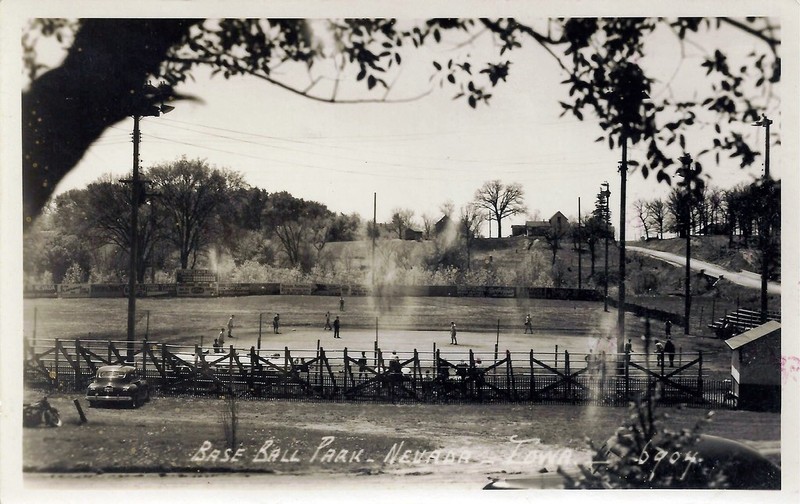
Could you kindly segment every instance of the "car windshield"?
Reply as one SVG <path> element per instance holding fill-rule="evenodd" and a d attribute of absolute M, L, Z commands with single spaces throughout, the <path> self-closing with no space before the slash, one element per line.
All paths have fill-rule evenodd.
<path fill-rule="evenodd" d="M 114 371 L 101 371 L 97 374 L 99 379 L 128 379 L 129 377 L 125 371 L 112 370 Z"/>

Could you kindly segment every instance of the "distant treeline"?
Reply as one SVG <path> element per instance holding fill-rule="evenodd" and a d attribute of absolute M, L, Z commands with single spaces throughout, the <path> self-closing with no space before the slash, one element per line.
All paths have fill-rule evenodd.
<path fill-rule="evenodd" d="M 602 294 L 592 289 L 497 286 L 424 286 L 390 285 L 373 287 L 357 285 L 301 284 L 269 283 L 236 283 L 208 282 L 207 285 L 159 284 L 145 284 L 137 285 L 137 297 L 221 297 L 263 295 L 305 295 L 358 296 L 401 297 L 405 296 L 426 297 L 469 297 L 557 299 L 581 301 L 602 301 Z M 128 286 L 124 284 L 39 284 L 25 286 L 24 298 L 121 298 L 128 296 Z"/>

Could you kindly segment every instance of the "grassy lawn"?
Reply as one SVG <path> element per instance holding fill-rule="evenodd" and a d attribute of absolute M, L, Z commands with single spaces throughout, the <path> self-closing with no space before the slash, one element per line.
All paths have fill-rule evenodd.
<path fill-rule="evenodd" d="M 262 313 L 262 348 L 281 351 L 288 346 L 291 350 L 316 349 L 318 339 L 325 350 L 372 350 L 376 336 L 377 318 L 379 346 L 385 351 L 410 352 L 414 349 L 431 352 L 434 344 L 451 354 L 451 358 L 464 358 L 469 348 L 479 352 L 493 352 L 495 342 L 499 341 L 499 350 L 515 352 L 544 352 L 565 351 L 584 353 L 591 349 L 613 352 L 614 344 L 611 338 L 616 322 L 616 311 L 604 312 L 602 303 L 528 299 L 511 299 L 406 297 L 378 300 L 368 297 L 349 297 L 345 299 L 345 312 L 338 312 L 338 298 L 318 296 L 255 296 L 249 297 L 203 299 L 199 298 L 143 299 L 136 302 L 140 317 L 137 327 L 138 340 L 144 339 L 146 329 L 151 342 L 209 346 L 231 314 L 235 315 L 237 338 L 225 342 L 246 349 L 257 345 L 259 332 L 259 314 Z M 124 299 L 37 299 L 24 302 L 25 334 L 30 341 L 35 331 L 37 340 L 60 338 L 65 340 L 88 339 L 124 341 L 127 303 Z M 686 353 L 702 350 L 704 354 L 704 370 L 726 378 L 729 373 L 730 355 L 720 340 L 707 338 L 683 338 L 678 329 L 673 329 L 677 345 Z M 626 318 L 626 332 L 634 341 L 634 352 L 643 352 L 644 321 L 628 314 Z M 334 340 L 322 328 L 326 310 L 341 317 L 343 339 Z M 459 332 L 459 347 L 449 347 L 449 321 L 456 321 Z M 523 335 L 523 323 L 526 313 L 532 313 L 534 335 Z M 272 334 L 271 320 L 275 313 L 281 313 L 281 335 Z M 664 333 L 660 324 L 652 324 L 652 335 L 657 338 Z M 149 311 L 149 320 L 143 315 Z"/>

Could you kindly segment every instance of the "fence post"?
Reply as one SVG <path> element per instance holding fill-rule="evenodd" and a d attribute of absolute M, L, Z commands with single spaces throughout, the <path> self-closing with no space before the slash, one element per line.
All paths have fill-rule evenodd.
<path fill-rule="evenodd" d="M 165 379 L 167 370 L 166 365 L 166 344 L 162 342 L 161 347 L 161 354 L 162 368 L 164 375 Z"/>
<path fill-rule="evenodd" d="M 145 340 L 142 344 L 142 373 L 143 377 L 146 377 L 146 368 L 148 352 L 149 343 Z"/>
<path fill-rule="evenodd" d="M 517 393 L 515 384 L 515 380 L 512 361 L 510 351 L 506 349 L 507 371 L 510 380 L 512 397 L 515 401 L 517 398 Z"/>
<path fill-rule="evenodd" d="M 624 405 L 629 400 L 630 394 L 630 383 L 629 385 L 630 377 L 629 368 L 630 354 L 630 350 L 626 349 L 624 357 L 624 368 L 625 392 Z"/>
<path fill-rule="evenodd" d="M 530 351 L 530 358 L 529 362 L 530 372 L 530 382 L 529 399 L 533 401 L 535 389 L 535 379 L 533 363 L 534 355 L 533 348 Z"/>
<path fill-rule="evenodd" d="M 76 362 L 75 369 L 75 386 L 76 390 L 80 389 L 81 385 L 82 377 L 81 370 L 80 347 L 80 340 L 76 338 L 75 343 Z"/>
<path fill-rule="evenodd" d="M 55 357 L 54 364 L 55 368 L 53 380 L 53 383 L 56 389 L 58 389 L 59 379 L 59 357 L 61 344 L 59 339 L 57 337 L 55 340 Z"/>
<path fill-rule="evenodd" d="M 698 365 L 698 390 L 701 396 L 702 396 L 703 390 L 702 367 L 703 359 L 702 361 L 703 356 L 702 351 L 698 351 L 698 356 L 699 360 Z"/>
<path fill-rule="evenodd" d="M 355 386 L 354 379 L 350 366 L 348 359 L 348 352 L 347 347 L 344 347 L 343 351 L 343 355 L 344 373 L 345 371 L 344 380 L 344 386 L 347 387 L 348 378 L 348 374 L 350 377 L 351 388 Z"/>
<path fill-rule="evenodd" d="M 416 394 L 417 390 L 418 392 L 418 387 L 421 383 L 423 379 L 423 375 L 421 370 L 418 352 L 416 348 L 414 348 L 414 369 L 413 373 L 414 379 L 414 386 L 413 388 Z"/>
<path fill-rule="evenodd" d="M 229 393 L 233 395 L 233 376 L 234 356 L 234 352 L 235 352 L 233 344 L 230 345 L 229 364 Z"/>
<path fill-rule="evenodd" d="M 558 346 L 557 343 L 555 346 L 555 350 L 554 354 L 555 358 L 554 367 L 556 370 L 558 367 Z"/>
<path fill-rule="evenodd" d="M 570 363 L 569 354 L 568 350 L 564 350 L 564 365 L 565 375 L 568 376 L 570 375 Z M 574 400 L 572 396 L 572 385 L 570 380 L 567 380 L 566 385 L 566 395 L 570 400 Z"/>

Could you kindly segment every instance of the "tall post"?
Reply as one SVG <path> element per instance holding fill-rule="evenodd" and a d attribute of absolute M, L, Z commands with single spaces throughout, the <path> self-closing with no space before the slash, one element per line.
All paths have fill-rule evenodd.
<path fill-rule="evenodd" d="M 626 250 L 625 246 L 626 234 L 626 194 L 627 172 L 627 135 L 623 126 L 621 135 L 622 151 L 622 160 L 620 166 L 620 207 L 619 252 L 619 282 L 618 291 L 619 295 L 618 314 L 618 323 L 617 352 L 622 353 L 624 347 L 625 331 L 625 288 L 626 266 Z"/>
<path fill-rule="evenodd" d="M 610 212 L 609 207 L 610 191 L 608 181 L 601 184 L 604 188 L 601 192 L 603 199 L 604 210 L 603 214 L 603 218 L 605 226 L 605 230 L 604 234 L 605 238 L 604 253 L 604 312 L 608 312 L 608 241 L 610 229 Z"/>
<path fill-rule="evenodd" d="M 261 347 L 262 331 L 262 321 L 263 313 L 259 313 L 259 327 L 257 343 L 257 348 L 260 352 Z"/>
<path fill-rule="evenodd" d="M 372 283 L 373 287 L 375 283 L 375 252 L 376 240 L 377 228 L 376 219 L 377 197 L 376 191 L 373 195 L 373 212 L 372 247 Z"/>
<path fill-rule="evenodd" d="M 692 198 L 691 185 L 691 167 L 692 159 L 690 155 L 685 154 L 680 158 L 683 168 L 683 177 L 687 182 L 686 189 L 687 191 L 685 203 L 685 216 L 684 216 L 686 247 L 685 279 L 684 280 L 685 285 L 684 330 L 685 335 L 689 335 L 689 325 L 691 310 L 691 269 L 690 265 L 691 259 L 691 202 Z"/>
<path fill-rule="evenodd" d="M 582 245 L 581 222 L 581 199 L 582 198 L 578 197 L 578 289 L 580 290 L 582 287 Z"/>
<path fill-rule="evenodd" d="M 770 227 L 769 215 L 763 214 L 759 228 L 759 235 L 761 250 L 761 276 L 760 317 L 762 324 L 767 321 L 768 302 L 767 289 L 769 272 L 770 256 L 769 245 Z M 765 188 L 769 189 L 770 175 L 769 171 L 770 153 L 770 125 L 774 122 L 762 114 L 762 120 L 753 125 L 765 127 L 765 146 L 764 169 L 764 176 Z M 761 208 L 769 208 L 771 205 L 765 205 Z"/>
<path fill-rule="evenodd" d="M 134 115 L 133 142 L 133 160 L 131 214 L 130 224 L 131 228 L 131 237 L 129 263 L 127 329 L 127 360 L 133 363 L 134 357 L 135 323 L 136 299 L 136 279 L 138 247 L 138 209 L 140 184 L 139 171 L 140 115 Z"/>

